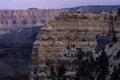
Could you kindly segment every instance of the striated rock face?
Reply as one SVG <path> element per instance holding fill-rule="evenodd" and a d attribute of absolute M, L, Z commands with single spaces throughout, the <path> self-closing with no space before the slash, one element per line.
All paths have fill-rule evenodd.
<path fill-rule="evenodd" d="M 59 61 L 62 57 L 62 60 L 67 58 L 63 58 L 68 54 L 69 55 L 71 55 L 71 57 L 74 57 L 76 52 L 77 52 L 76 49 L 73 48 L 78 47 L 90 52 L 95 53 L 96 41 L 96 36 L 108 36 L 112 34 L 110 34 L 111 28 L 111 26 L 114 27 L 115 31 L 118 32 L 120 31 L 119 24 L 118 26 L 120 20 L 118 16 L 117 15 L 105 14 L 82 14 L 78 12 L 76 13 L 61 13 L 57 18 L 56 16 L 54 20 L 48 22 L 45 27 L 43 27 L 40 31 L 37 36 L 37 40 L 34 43 L 31 57 L 32 61 L 31 69 L 32 69 L 31 75 L 31 80 L 34 80 L 36 74 L 41 74 L 39 71 L 39 66 L 44 64 L 44 65 L 51 61 L 55 68 L 58 66 L 59 62 Z M 37 71 L 35 75 L 34 73 L 34 69 L 35 70 L 38 69 L 38 73 Z M 69 50 L 72 46 L 73 49 Z M 117 36 L 119 36 L 118 34 Z"/>
<path fill-rule="evenodd" d="M 60 10 L 53 10 L 55 9 L 47 10 L 42 10 L 31 8 L 30 9 L 24 10 L 0 10 L 0 45 L 0 67 L 1 65 L 0 72 L 0 79 L 3 78 L 5 78 L 7 76 L 18 76 L 22 74 L 28 74 L 29 70 L 29 66 L 31 53 L 32 47 L 35 40 L 37 34 L 41 27 L 43 27 L 44 23 L 49 20 L 55 18 L 53 17 L 57 15 L 62 11 Z"/>
<path fill-rule="evenodd" d="M 114 21 L 114 16 L 116 15 L 112 15 L 98 14 L 100 15 L 93 14 L 89 14 L 71 13 L 63 13 L 61 14 L 53 20 L 48 22 L 45 27 L 42 28 L 37 36 L 37 39 L 34 44 L 33 49 L 35 45 L 36 49 L 37 47 L 38 53 L 36 54 L 40 55 L 39 57 L 40 60 L 44 58 L 45 60 L 46 55 L 49 55 L 49 50 L 51 50 L 54 46 L 61 45 L 65 48 L 74 44 L 75 46 L 84 48 L 89 47 L 91 47 L 90 50 L 94 51 L 96 44 L 96 36 L 109 36 L 110 34 L 110 29 L 111 25 L 109 25 L 109 20 L 111 15 Z M 118 25 L 117 25 L 119 21 L 116 23 L 114 23 L 114 26 L 115 30 L 119 32 L 120 30 Z M 50 47 L 51 49 L 49 49 Z"/>
<path fill-rule="evenodd" d="M 0 77 L 11 76 L 15 74 L 24 74 L 29 72 L 28 66 L 30 61 L 31 51 L 33 43 L 40 28 L 39 24 L 40 25 L 43 24 L 48 21 L 52 19 L 56 16 L 61 12 L 66 11 L 71 12 L 75 12 L 79 11 L 82 13 L 99 13 L 103 12 L 108 13 L 116 13 L 116 11 L 119 6 L 82 6 L 84 7 L 79 7 L 63 9 L 40 10 L 35 8 L 31 8 L 26 10 L 0 10 L 0 68 Z M 38 35 L 36 42 L 34 44 L 34 50 L 33 48 L 32 56 L 34 56 L 38 57 L 39 58 L 32 57 L 40 60 L 35 60 L 35 62 L 37 61 L 41 64 L 45 62 L 47 56 L 48 60 L 52 60 L 53 59 L 57 61 L 60 55 L 56 55 L 56 53 L 63 55 L 65 50 L 68 52 L 67 48 L 66 50 L 66 45 L 71 46 L 71 43 L 73 46 L 73 42 L 76 46 L 86 47 L 88 45 L 87 41 L 91 41 L 89 43 L 88 49 L 90 46 L 92 51 L 95 46 L 96 42 L 94 42 L 95 40 L 95 35 L 99 34 L 100 35 L 104 35 L 108 34 L 109 29 L 107 28 L 110 27 L 106 24 L 109 24 L 103 21 L 106 20 L 104 19 L 109 20 L 110 15 L 86 15 L 80 14 L 82 15 L 74 14 L 76 15 L 70 14 L 64 14 L 66 15 L 61 14 L 60 17 L 55 17 L 57 18 L 52 21 L 48 22 L 48 24 L 42 29 Z M 113 25 L 118 26 L 119 24 L 120 23 L 116 23 Z M 116 28 L 117 31 L 120 28 Z M 39 42 L 40 46 L 37 46 Z M 62 52 L 58 52 L 59 49 Z M 39 53 L 39 57 L 35 55 L 38 55 Z M 52 54 L 56 56 L 54 56 L 50 55 Z M 50 53 L 49 55 L 46 53 Z M 57 48 L 56 46 L 58 46 L 58 49 Z M 99 27 L 103 26 L 102 27 L 102 28 Z M 114 18 L 115 20 L 115 15 Z M 47 31 L 46 29 L 47 26 Z"/>
<path fill-rule="evenodd" d="M 92 13 L 99 14 L 103 12 L 108 13 L 116 13 L 118 8 L 120 7 L 119 5 L 115 5 L 117 6 L 83 6 L 70 8 L 60 9 L 48 9 L 44 10 L 46 9 L 41 10 L 36 8 L 31 8 L 24 10 L 0 10 L 0 27 L 2 26 L 21 25 L 39 25 L 48 21 L 51 19 L 52 19 L 56 16 L 61 12 L 65 11 L 70 12 L 75 12 L 80 11 L 82 13 Z"/>
<path fill-rule="evenodd" d="M 16 25 L 39 25 L 46 22 L 47 21 L 54 18 L 54 16 L 56 16 L 63 10 L 53 10 L 55 9 L 47 10 L 41 10 L 37 9 L 32 8 L 25 10 L 0 10 L 0 26 L 6 26 L 11 25 L 9 26 Z"/>

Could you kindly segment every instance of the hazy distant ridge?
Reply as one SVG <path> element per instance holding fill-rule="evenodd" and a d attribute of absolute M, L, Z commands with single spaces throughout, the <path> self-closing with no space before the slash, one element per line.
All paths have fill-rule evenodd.
<path fill-rule="evenodd" d="M 116 13 L 118 8 L 120 8 L 120 5 L 102 5 L 104 6 L 100 5 L 102 6 L 95 5 L 97 6 L 93 5 L 95 6 L 82 6 L 70 8 L 66 8 L 66 10 L 70 11 L 68 12 L 73 12 L 80 11 L 82 13 L 97 13 L 98 14 L 102 12 L 111 13 Z"/>

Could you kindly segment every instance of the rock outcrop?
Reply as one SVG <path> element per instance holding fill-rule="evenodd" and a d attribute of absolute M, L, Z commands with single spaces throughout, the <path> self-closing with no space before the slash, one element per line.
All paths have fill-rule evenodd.
<path fill-rule="evenodd" d="M 117 15 L 105 14 L 82 14 L 78 12 L 76 13 L 62 13 L 57 17 L 55 17 L 55 19 L 48 22 L 45 27 L 42 28 L 37 36 L 37 40 L 34 43 L 34 44 L 31 57 L 32 61 L 31 70 L 32 68 L 31 76 L 31 80 L 34 80 L 35 76 L 39 74 L 39 78 L 42 79 L 40 74 L 39 69 L 42 69 L 38 66 L 42 65 L 46 65 L 48 68 L 49 70 L 50 64 L 54 66 L 55 69 L 57 69 L 58 65 L 60 62 L 60 60 L 66 60 L 66 56 L 69 55 L 71 59 L 76 56 L 77 50 L 74 48 L 82 48 L 83 50 L 95 53 L 96 41 L 96 36 L 108 36 L 113 37 L 113 35 L 111 33 L 111 28 L 113 28 L 115 29 L 115 33 L 119 33 L 120 29 L 118 24 L 120 24 L 119 22 L 120 20 L 118 16 Z M 117 34 L 117 36 L 120 36 L 120 34 Z M 36 70 L 36 73 L 33 72 Z M 49 75 L 49 71 L 48 69 L 48 73 Z M 46 74 L 47 76 L 47 73 Z"/>
<path fill-rule="evenodd" d="M 47 59 L 45 58 L 47 54 L 49 55 L 49 49 L 50 51 L 55 44 L 56 46 L 61 44 L 65 49 L 67 46 L 74 45 L 78 47 L 80 47 L 81 46 L 82 48 L 90 46 L 92 51 L 93 49 L 94 51 L 96 44 L 96 36 L 106 36 L 110 35 L 110 31 L 109 18 L 111 16 L 113 17 L 114 15 L 108 15 L 102 14 L 98 15 L 94 14 L 88 14 L 72 13 L 63 13 L 61 14 L 53 20 L 48 22 L 45 27 L 42 28 L 37 36 L 37 39 L 34 44 L 35 46 L 38 50 L 38 54 L 41 55 L 45 55 L 43 56 L 39 56 L 41 60 L 42 58 Z M 120 23 L 115 23 L 114 26 L 115 30 L 119 32 L 119 27 L 120 26 L 116 25 Z M 50 47 L 51 49 L 48 48 Z M 46 52 L 47 50 L 48 52 Z M 51 58 L 50 56 L 49 58 Z M 52 51 L 51 52 L 52 54 Z"/>
<path fill-rule="evenodd" d="M 24 10 L 0 10 L 0 45 L 0 67 L 1 65 L 0 74 L 0 79 L 3 78 L 7 77 L 5 76 L 9 76 L 13 77 L 18 76 L 22 74 L 28 74 L 29 70 L 29 66 L 31 53 L 32 47 L 35 40 L 37 34 L 41 27 L 43 27 L 44 23 L 51 19 L 52 19 L 62 11 L 60 10 L 42 10 L 31 8 L 30 9 Z"/>

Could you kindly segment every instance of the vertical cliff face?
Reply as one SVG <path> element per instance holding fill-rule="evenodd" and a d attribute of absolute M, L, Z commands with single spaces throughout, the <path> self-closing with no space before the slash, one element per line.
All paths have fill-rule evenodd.
<path fill-rule="evenodd" d="M 49 20 L 53 19 L 56 16 L 61 12 L 66 11 L 71 12 L 75 12 L 79 11 L 83 13 L 98 13 L 105 12 L 112 13 L 116 12 L 116 11 L 119 6 L 115 7 L 109 7 L 111 8 L 105 6 L 105 10 L 104 7 L 91 7 L 87 6 L 89 7 L 79 7 L 66 9 L 62 9 L 58 10 L 58 9 L 45 10 L 41 10 L 34 8 L 27 9 L 25 10 L 0 10 L 0 60 L 1 58 L 0 65 L 0 77 L 4 77 L 7 75 L 13 76 L 15 74 L 24 74 L 30 72 L 28 71 L 28 67 L 30 60 L 30 55 L 33 43 L 39 30 L 42 27 L 38 25 L 40 25 L 45 23 L 45 22 L 49 21 L 48 23 L 45 27 L 41 29 L 40 33 L 39 33 L 36 41 L 34 44 L 32 55 L 33 62 L 35 62 L 38 66 L 38 64 L 42 64 L 48 61 L 55 61 L 55 63 L 57 63 L 57 59 L 59 59 L 59 57 L 64 55 L 64 53 L 68 53 L 68 48 L 75 45 L 78 46 L 85 48 L 88 46 L 89 50 L 93 50 L 93 47 L 94 49 L 96 44 L 95 39 L 95 35 L 107 35 L 109 31 L 108 26 L 107 20 L 109 20 L 110 15 L 92 15 L 94 14 L 85 15 L 76 13 L 74 14 L 70 14 L 66 13 L 62 14 L 54 20 L 50 21 Z M 114 24 L 117 28 L 114 28 L 119 31 L 119 22 Z"/>
<path fill-rule="evenodd" d="M 71 55 L 70 59 L 75 56 L 77 51 L 76 48 L 76 47 L 84 49 L 85 51 L 89 51 L 93 53 L 95 53 L 96 41 L 96 36 L 109 36 L 110 34 L 110 30 L 111 26 L 109 24 L 112 22 L 113 24 L 116 31 L 120 31 L 119 28 L 119 26 L 115 24 L 119 24 L 119 19 L 116 20 L 116 15 L 102 14 L 82 14 L 78 12 L 79 13 L 63 13 L 61 14 L 53 20 L 48 22 L 45 27 L 42 28 L 37 36 L 37 40 L 34 43 L 31 57 L 32 61 L 31 70 L 32 68 L 31 75 L 31 80 L 33 79 L 34 80 L 35 75 L 40 73 L 39 72 L 39 65 L 45 65 L 49 68 L 49 65 L 46 65 L 48 62 L 52 62 L 53 66 L 56 68 L 58 65 L 56 64 L 59 64 L 59 60 L 64 59 L 66 60 L 66 56 L 69 55 Z M 35 69 L 38 70 L 38 72 L 36 72 L 36 74 L 33 73 Z M 115 21 L 117 22 L 113 23 Z M 72 48 L 72 49 L 69 48 L 73 47 Z M 49 70 L 48 72 L 49 75 Z"/>
<path fill-rule="evenodd" d="M 46 26 L 42 28 L 37 36 L 37 39 L 34 44 L 38 50 L 38 54 L 40 58 L 39 59 L 45 58 L 43 59 L 46 59 L 45 56 L 50 54 L 45 51 L 48 51 L 52 49 L 52 47 L 54 47 L 54 43 L 59 42 L 64 45 L 63 46 L 65 49 L 68 46 L 75 45 L 76 47 L 80 47 L 84 48 L 88 47 L 90 51 L 91 50 L 94 51 L 96 44 L 96 36 L 106 36 L 110 35 L 109 32 L 109 25 L 108 20 L 109 22 L 109 16 L 111 15 L 106 15 L 102 14 L 98 15 L 94 14 L 88 14 L 72 13 L 74 14 L 68 13 L 63 13 L 61 14 L 53 20 L 48 22 Z M 117 26 L 115 26 L 116 30 L 120 28 Z M 50 47 L 51 49 L 49 49 Z M 34 46 L 33 47 L 34 49 Z"/>
<path fill-rule="evenodd" d="M 8 76 L 17 76 L 23 74 L 28 74 L 29 70 L 28 64 L 29 66 L 31 53 L 33 42 L 35 41 L 36 37 L 37 34 L 41 27 L 43 27 L 44 23 L 52 19 L 56 16 L 62 11 L 60 10 L 56 10 L 52 9 L 48 10 L 41 10 L 34 8 L 29 8 L 31 9 L 21 10 L 0 10 L 0 45 L 1 43 L 0 48 L 0 79 L 5 77 Z"/>
<path fill-rule="evenodd" d="M 54 18 L 54 16 L 56 16 L 63 10 L 53 10 L 55 9 L 47 10 L 41 10 L 37 9 L 32 8 L 25 10 L 0 10 L 0 26 L 6 26 L 11 25 L 9 26 L 14 25 L 39 25 L 44 23 L 49 20 Z"/>

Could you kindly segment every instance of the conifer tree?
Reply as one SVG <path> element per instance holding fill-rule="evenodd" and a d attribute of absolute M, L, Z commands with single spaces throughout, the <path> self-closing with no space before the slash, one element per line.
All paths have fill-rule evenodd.
<path fill-rule="evenodd" d="M 54 66 L 52 64 L 51 71 L 51 80 L 55 80 L 55 75 Z"/>
<path fill-rule="evenodd" d="M 120 8 L 118 8 L 117 15 L 120 16 Z"/>
<path fill-rule="evenodd" d="M 104 49 L 103 49 L 100 56 L 99 55 L 98 62 L 98 67 L 99 65 L 98 69 L 98 73 L 99 73 L 97 77 L 97 80 L 105 80 L 106 78 L 106 76 L 108 72 L 108 65 L 109 67 L 108 59 L 107 55 Z"/>
<path fill-rule="evenodd" d="M 119 71 L 116 67 L 115 65 L 114 70 L 111 76 L 111 80 L 120 80 L 120 76 L 119 78 L 120 72 Z"/>

